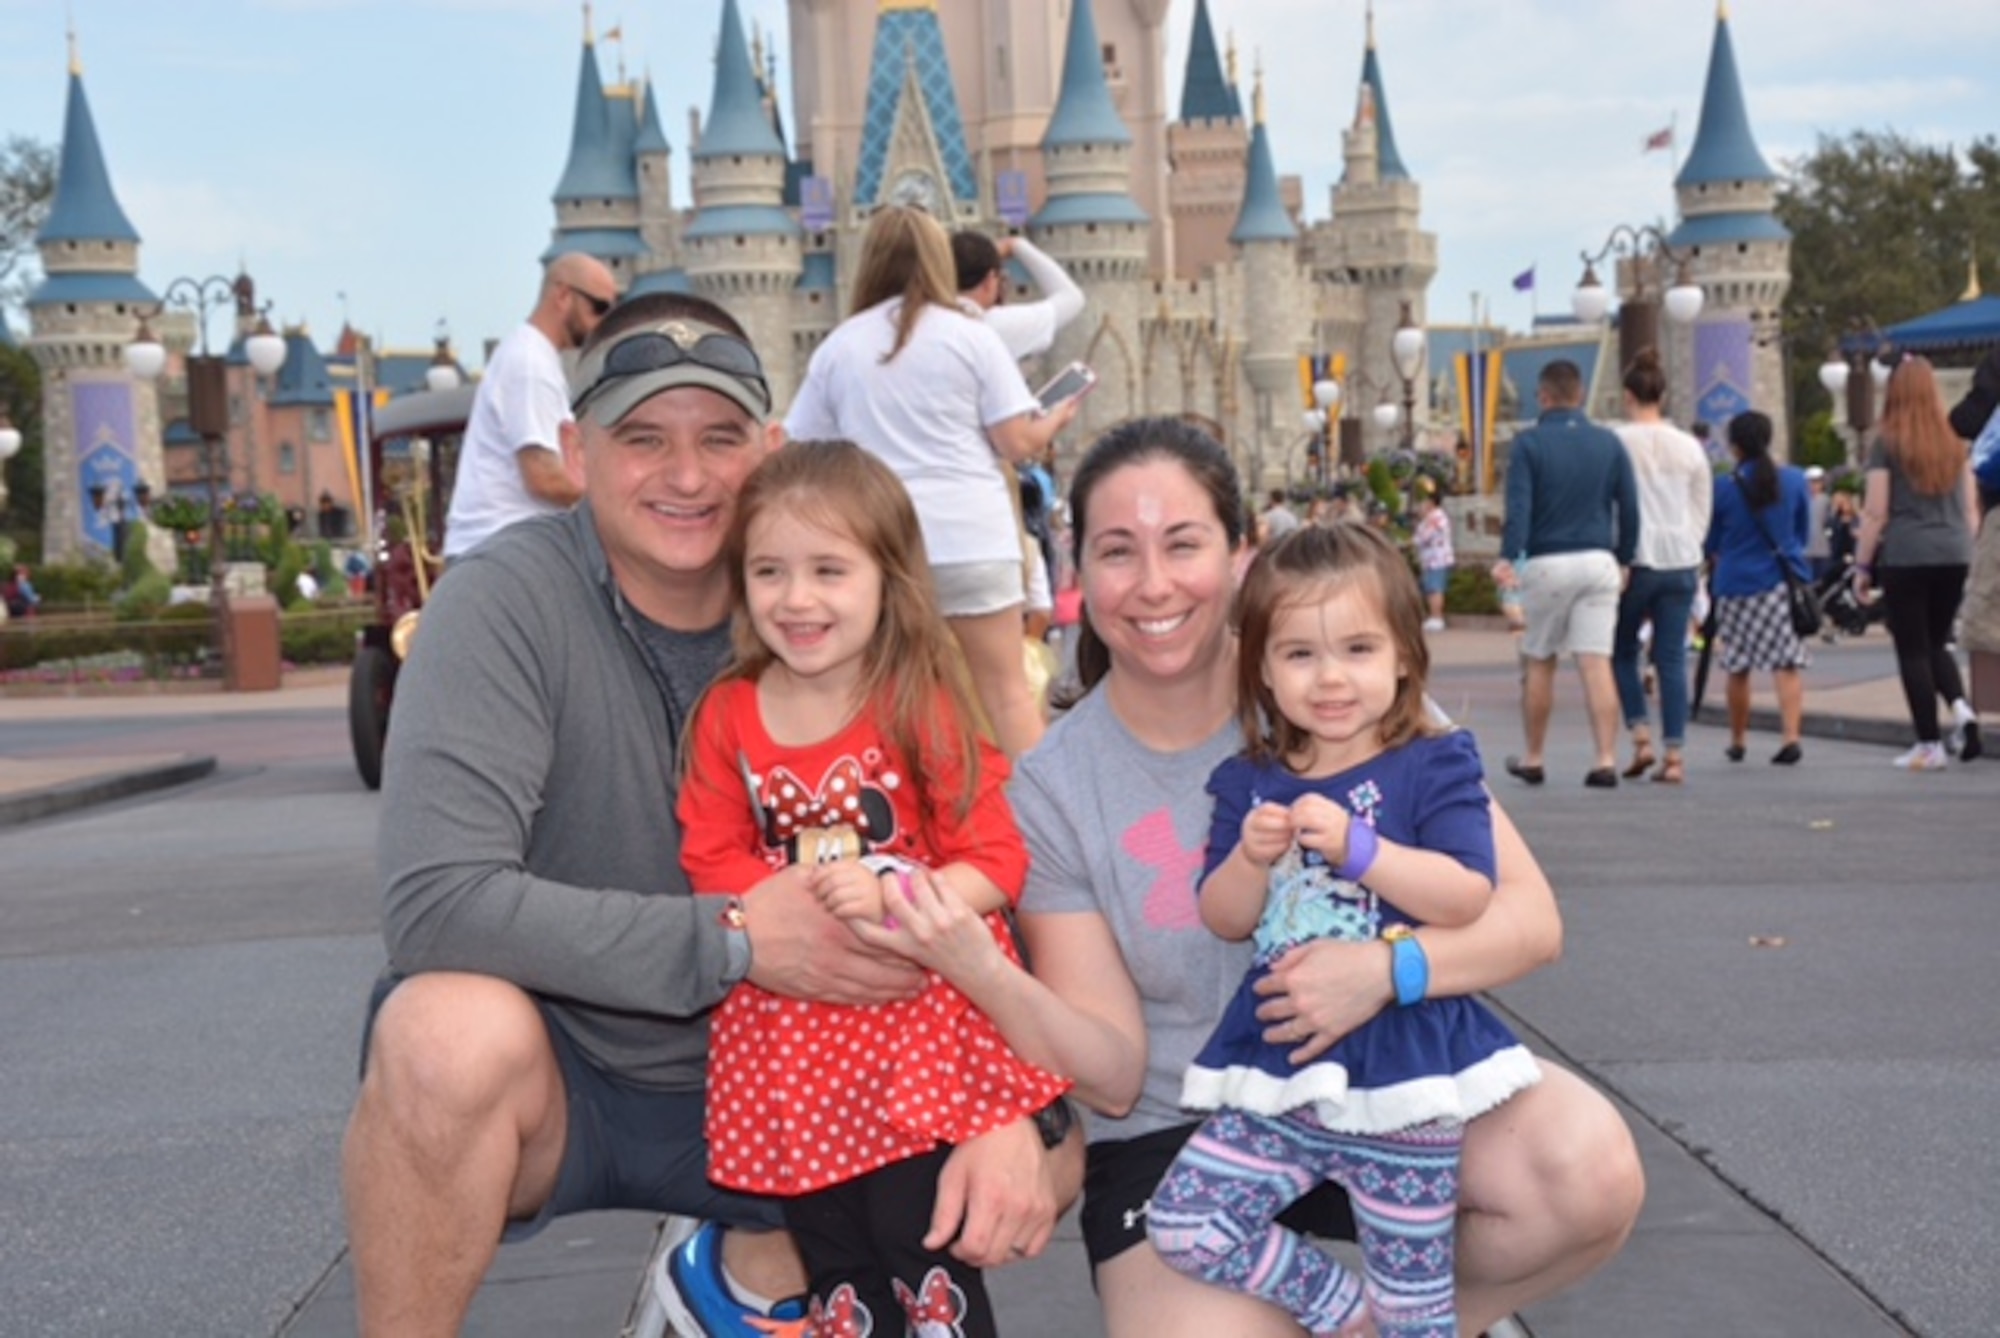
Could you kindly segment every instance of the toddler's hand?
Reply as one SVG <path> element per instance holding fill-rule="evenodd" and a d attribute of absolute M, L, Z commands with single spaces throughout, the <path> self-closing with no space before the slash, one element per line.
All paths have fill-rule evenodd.
<path fill-rule="evenodd" d="M 812 867 L 808 875 L 808 886 L 828 913 L 842 920 L 881 923 L 885 914 L 883 876 L 875 874 L 858 861 L 848 859 Z"/>
<path fill-rule="evenodd" d="M 1338 803 L 1319 794 L 1307 794 L 1294 801 L 1290 811 L 1291 823 L 1301 846 L 1320 854 L 1329 865 L 1338 866 L 1345 858 L 1350 815 Z"/>
<path fill-rule="evenodd" d="M 1240 845 L 1246 858 L 1259 867 L 1268 868 L 1283 854 L 1293 840 L 1293 820 L 1291 810 L 1270 801 L 1255 805 L 1246 815 L 1241 826 Z"/>

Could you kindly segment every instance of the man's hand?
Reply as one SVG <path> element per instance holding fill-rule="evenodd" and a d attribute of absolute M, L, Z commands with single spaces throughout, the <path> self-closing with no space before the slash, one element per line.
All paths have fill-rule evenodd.
<path fill-rule="evenodd" d="M 1492 563 L 1490 571 L 1497 587 L 1501 589 L 1513 589 L 1518 587 L 1518 576 L 1510 560 L 1503 558 Z"/>
<path fill-rule="evenodd" d="M 1058 1193 L 1056 1157 L 1044 1151 L 1033 1120 L 1025 1118 L 957 1146 L 941 1171 L 930 1229 L 922 1242 L 927 1250 L 950 1248 L 953 1255 L 974 1268 L 991 1268 L 1040 1254 L 1049 1240 L 1068 1196 Z"/>
<path fill-rule="evenodd" d="M 842 920 L 880 924 L 884 917 L 884 876 L 878 875 L 856 860 L 846 859 L 826 864 L 811 866 L 807 874 L 807 885 L 828 913 Z"/>
<path fill-rule="evenodd" d="M 924 986 L 924 972 L 892 954 L 864 946 L 841 921 L 826 912 L 807 885 L 807 871 L 793 865 L 758 884 L 743 900 L 745 927 L 752 953 L 749 981 L 783 995 L 832 1003 L 856 1005 L 880 1004 L 914 997 Z"/>

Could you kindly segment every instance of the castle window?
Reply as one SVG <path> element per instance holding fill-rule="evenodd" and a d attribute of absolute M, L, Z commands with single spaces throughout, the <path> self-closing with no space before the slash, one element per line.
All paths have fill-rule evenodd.
<path fill-rule="evenodd" d="M 308 420 L 308 430 L 309 440 L 319 442 L 331 440 L 331 423 L 329 410 L 323 407 L 316 407 L 310 410 Z"/>
<path fill-rule="evenodd" d="M 278 465 L 280 473 L 289 475 L 297 472 L 297 455 L 296 448 L 290 441 L 280 443 L 278 459 Z"/>

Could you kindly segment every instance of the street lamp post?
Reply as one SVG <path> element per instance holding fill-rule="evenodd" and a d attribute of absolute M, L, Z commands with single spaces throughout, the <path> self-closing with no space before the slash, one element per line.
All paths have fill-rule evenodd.
<path fill-rule="evenodd" d="M 443 391 L 455 388 L 462 382 L 456 360 L 450 349 L 448 324 L 441 317 L 436 328 L 434 353 L 425 373 L 426 387 L 432 391 Z"/>
<path fill-rule="evenodd" d="M 1329 482 L 1336 443 L 1342 389 L 1338 381 L 1326 376 L 1312 382 L 1312 395 L 1316 407 L 1305 412 L 1304 421 L 1308 430 L 1316 435 L 1318 446 L 1316 457 L 1315 483 L 1322 488 Z"/>
<path fill-rule="evenodd" d="M 166 288 L 159 303 L 139 309 L 139 328 L 125 350 L 126 367 L 135 377 L 154 381 L 165 369 L 166 351 L 149 327 L 170 305 L 194 313 L 197 352 L 184 358 L 187 384 L 189 427 L 202 438 L 209 489 L 209 582 L 218 653 L 227 667 L 230 655 L 226 592 L 222 574 L 222 444 L 229 422 L 225 359 L 209 352 L 208 319 L 211 312 L 235 301 L 233 281 L 218 275 L 203 279 L 175 278 Z M 264 320 L 245 342 L 245 352 L 255 378 L 274 374 L 285 360 L 286 344 Z"/>
<path fill-rule="evenodd" d="M 9 499 L 9 493 L 5 477 L 5 466 L 19 451 L 23 443 L 23 434 L 13 423 L 8 409 L 4 403 L 0 403 L 0 513 L 4 513 Z"/>
<path fill-rule="evenodd" d="M 1685 327 L 1699 316 L 1704 300 L 1702 289 L 1691 279 L 1688 255 L 1674 248 L 1658 226 L 1617 224 L 1598 251 L 1580 253 L 1586 269 L 1572 296 L 1572 310 L 1580 322 L 1594 324 L 1606 317 L 1611 296 L 1596 274 L 1595 265 L 1615 256 L 1633 261 L 1634 292 L 1621 303 L 1619 317 L 1619 367 L 1628 366 L 1641 349 L 1659 345 L 1658 316 L 1662 303 L 1669 320 Z M 1659 301 L 1649 295 L 1647 279 L 1657 264 L 1670 263 L 1674 266 L 1674 281 Z"/>
<path fill-rule="evenodd" d="M 1392 361 L 1403 388 L 1403 415 L 1401 445 L 1406 450 L 1413 449 L 1415 428 L 1415 384 L 1421 371 L 1425 349 L 1425 336 L 1422 327 L 1415 322 L 1409 300 L 1404 300 L 1401 305 L 1399 322 L 1391 342 Z"/>

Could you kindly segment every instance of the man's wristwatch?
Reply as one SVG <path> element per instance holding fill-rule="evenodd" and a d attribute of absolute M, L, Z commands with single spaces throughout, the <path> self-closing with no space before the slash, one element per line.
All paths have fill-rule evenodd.
<path fill-rule="evenodd" d="M 1059 1146 L 1065 1141 L 1074 1125 L 1074 1115 L 1066 1098 L 1060 1097 L 1031 1116 L 1044 1147 L 1051 1150 Z"/>

